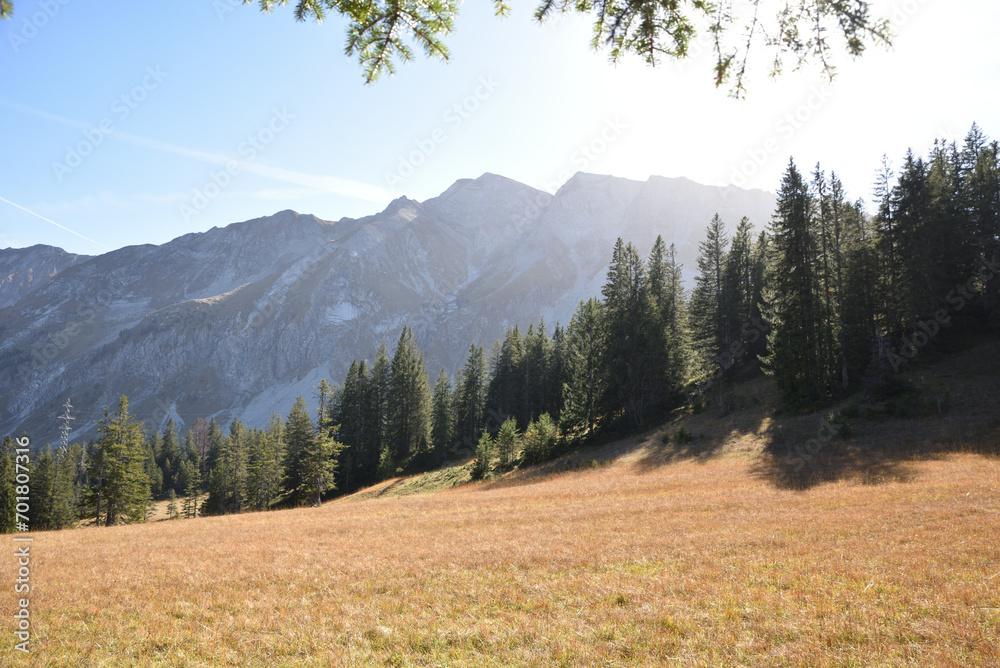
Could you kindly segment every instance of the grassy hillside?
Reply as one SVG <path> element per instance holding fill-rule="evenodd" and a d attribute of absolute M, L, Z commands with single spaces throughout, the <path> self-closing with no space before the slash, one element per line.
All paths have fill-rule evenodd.
<path fill-rule="evenodd" d="M 990 453 L 1000 441 L 999 352 L 992 343 L 971 351 L 952 364 L 917 369 L 911 380 L 926 391 L 854 408 L 849 401 L 822 414 L 850 428 L 812 453 L 804 445 L 821 432 L 820 415 L 776 415 L 765 378 L 740 386 L 731 398 L 734 410 L 721 419 L 712 410 L 684 416 L 647 434 L 576 452 L 564 459 L 485 483 L 460 484 L 467 469 L 460 467 L 385 484 L 313 509 L 36 534 L 32 549 L 32 655 L 25 660 L 8 641 L 0 651 L 3 665 L 132 666 L 635 666 L 994 666 L 1000 664 L 1000 459 Z M 14 558 L 0 560 L 0 582 L 14 582 Z M 9 621 L 15 609 L 9 593 L 1 608 Z M 683 427 L 695 438 L 678 444 L 675 433 Z M 941 411 L 926 396 L 948 395 Z"/>

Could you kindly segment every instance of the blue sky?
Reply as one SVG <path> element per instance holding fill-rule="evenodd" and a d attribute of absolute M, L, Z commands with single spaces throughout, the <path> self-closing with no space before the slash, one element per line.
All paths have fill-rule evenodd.
<path fill-rule="evenodd" d="M 551 191 L 577 170 L 643 179 L 652 174 L 687 177 L 703 183 L 775 189 L 790 154 L 807 170 L 818 160 L 841 175 L 852 196 L 870 198 L 872 177 L 883 152 L 898 162 L 908 146 L 923 154 L 936 136 L 961 140 L 974 120 L 993 138 L 1000 136 L 1000 5 L 990 0 L 878 0 L 876 10 L 893 19 L 897 37 L 892 50 L 873 48 L 858 62 L 840 56 L 838 78 L 830 85 L 814 65 L 771 80 L 760 67 L 751 75 L 749 98 L 738 102 L 712 86 L 710 53 L 697 42 L 690 60 L 651 69 L 634 58 L 614 66 L 588 46 L 589 20 L 574 15 L 540 27 L 531 20 L 533 4 L 514 3 L 511 19 L 494 19 L 491 2 L 466 3 L 449 42 L 451 63 L 420 58 L 374 85 L 364 86 L 358 62 L 343 55 L 344 23 L 295 23 L 288 7 L 267 16 L 234 0 L 191 0 L 179 3 L 124 3 L 101 0 L 15 1 L 15 17 L 0 27 L 0 247 L 46 243 L 89 255 L 137 243 L 162 243 L 182 234 L 291 209 L 333 220 L 377 212 L 399 193 L 421 200 L 437 195 L 457 179 L 493 172 Z"/>

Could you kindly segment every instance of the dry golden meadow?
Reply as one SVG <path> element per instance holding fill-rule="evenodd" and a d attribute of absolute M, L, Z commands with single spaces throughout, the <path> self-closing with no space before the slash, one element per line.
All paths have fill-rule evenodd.
<path fill-rule="evenodd" d="M 1000 436 L 995 396 L 985 404 L 977 398 L 1000 363 L 972 355 L 962 389 L 951 394 L 956 407 L 948 416 L 859 422 L 851 440 L 830 443 L 804 469 L 810 476 L 782 485 L 781 459 L 767 455 L 766 443 L 799 441 L 816 433 L 816 416 L 775 420 L 767 409 L 737 409 L 726 420 L 687 415 L 684 422 L 700 435 L 693 447 L 662 443 L 662 434 L 676 426 L 579 454 L 568 471 L 564 462 L 481 483 L 398 497 L 393 491 L 424 492 L 433 478 L 391 483 L 311 509 L 34 534 L 31 578 L 32 654 L 15 652 L 12 633 L 3 645 L 0 664 L 15 666 L 776 666 L 999 666 L 1000 657 L 1000 457 L 961 451 L 960 434 L 980 428 L 979 440 Z M 928 444 L 920 457 L 894 457 L 887 441 L 880 457 L 865 454 L 886 434 L 898 434 L 907 449 Z M 750 384 L 735 403 L 755 403 L 766 389 Z M 14 558 L 0 559 L 0 582 L 14 582 Z M 5 595 L 3 611 L 9 621 L 14 611 L 13 593 Z M 950 453 L 934 452 L 933 443 L 949 445 Z M 445 485 L 462 480 L 453 470 Z"/>
<path fill-rule="evenodd" d="M 1000 461 L 974 454 L 912 463 L 907 479 L 867 485 L 844 480 L 796 492 L 778 489 L 739 458 L 692 461 L 651 469 L 628 462 L 562 474 L 519 485 L 478 484 L 425 495 L 339 500 L 321 508 L 38 534 L 33 544 L 32 655 L 26 661 L 5 642 L 3 664 L 87 666 L 409 666 L 630 666 L 995 666 L 1000 664 Z M 12 558 L 3 560 L 3 581 L 13 581 Z"/>

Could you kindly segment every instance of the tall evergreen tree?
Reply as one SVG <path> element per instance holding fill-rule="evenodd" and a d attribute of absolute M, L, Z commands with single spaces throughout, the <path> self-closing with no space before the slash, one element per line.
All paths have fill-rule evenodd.
<path fill-rule="evenodd" d="M 315 430 L 303 398 L 298 396 L 285 422 L 284 432 L 286 448 L 284 467 L 285 475 L 284 487 L 291 496 L 301 498 L 299 491 L 303 487 L 302 468 L 302 462 L 305 452 L 312 449 L 312 442 L 315 437 Z"/>
<path fill-rule="evenodd" d="M 566 330 L 557 322 L 554 328 L 552 338 L 552 351 L 547 382 L 546 398 L 540 410 L 549 415 L 555 422 L 559 421 L 563 407 L 563 386 L 566 381 L 566 359 L 567 353 Z"/>
<path fill-rule="evenodd" d="M 518 326 L 507 331 L 503 340 L 494 350 L 491 355 L 491 369 L 486 398 L 486 404 L 490 412 L 504 417 L 513 416 L 517 417 L 523 408 L 525 400 L 524 379 L 525 345 Z"/>
<path fill-rule="evenodd" d="M 160 447 L 156 460 L 163 476 L 163 491 L 173 489 L 177 492 L 182 492 L 184 489 L 177 489 L 178 485 L 177 478 L 180 466 L 180 462 L 183 457 L 178 439 L 176 426 L 172 418 L 169 418 L 160 435 Z"/>
<path fill-rule="evenodd" d="M 14 453 L 14 439 L 8 434 L 0 444 L 0 534 L 12 533 L 15 529 L 16 495 L 16 481 Z"/>
<path fill-rule="evenodd" d="M 284 426 L 280 415 L 272 412 L 265 430 L 255 430 L 252 435 L 248 463 L 248 501 L 251 508 L 258 510 L 267 510 L 282 492 L 282 477 L 281 472 L 285 454 L 284 439 Z"/>
<path fill-rule="evenodd" d="M 389 404 L 391 453 L 396 461 L 401 463 L 414 454 L 427 450 L 430 440 L 430 391 L 424 359 L 410 327 L 404 325 L 392 360 Z"/>
<path fill-rule="evenodd" d="M 88 499 L 95 510 L 96 524 L 108 526 L 120 523 L 141 522 L 145 520 L 150 498 L 150 481 L 143 466 L 146 458 L 145 438 L 141 423 L 135 421 L 128 411 L 129 402 L 126 396 L 122 395 L 115 413 L 111 414 L 109 406 L 104 409 L 104 416 L 98 423 L 98 434 L 91 460 L 91 470 L 88 476 L 91 482 Z"/>
<path fill-rule="evenodd" d="M 686 328 L 685 299 L 680 266 L 677 262 L 675 245 L 666 246 L 662 238 L 658 234 L 651 251 L 648 263 L 649 289 L 653 312 L 653 322 L 651 363 L 656 375 L 654 381 L 654 392 L 661 408 L 665 408 L 679 392 L 689 364 L 689 343 Z"/>
<path fill-rule="evenodd" d="M 364 480 L 374 476 L 383 453 L 389 445 L 389 417 L 390 411 L 389 402 L 391 390 L 391 365 L 385 342 L 381 341 L 371 368 L 368 382 L 364 389 L 365 404 L 368 408 L 364 422 L 368 427 L 363 449 L 364 454 L 361 475 Z"/>
<path fill-rule="evenodd" d="M 69 448 L 59 448 L 54 451 L 47 446 L 36 457 L 31 476 L 30 492 L 31 530 L 58 530 L 72 526 L 78 520 L 74 486 L 77 465 Z"/>
<path fill-rule="evenodd" d="M 339 427 L 339 438 L 344 446 L 338 473 L 342 488 L 348 489 L 358 477 L 367 478 L 377 464 L 378 451 L 370 457 L 366 447 L 370 441 L 367 422 L 370 412 L 367 403 L 368 386 L 369 381 L 366 362 L 353 360 L 335 401 L 333 420 Z"/>
<path fill-rule="evenodd" d="M 817 373 L 820 352 L 817 334 L 819 323 L 819 307 L 815 293 L 815 246 L 811 226 L 811 202 L 808 186 L 791 159 L 779 189 L 777 208 L 772 221 L 772 253 L 768 282 L 768 320 L 771 324 L 768 340 L 768 354 L 764 361 L 766 371 L 774 376 L 786 400 L 793 403 L 810 404 L 822 395 L 823 380 Z"/>
<path fill-rule="evenodd" d="M 449 376 L 446 370 L 442 367 L 435 382 L 432 399 L 431 433 L 434 449 L 444 454 L 450 448 L 455 431 L 452 390 Z"/>
<path fill-rule="evenodd" d="M 328 491 L 335 489 L 334 472 L 337 466 L 337 458 L 342 446 L 335 438 L 336 428 L 329 419 L 328 402 L 332 399 L 329 395 L 330 385 L 324 379 L 319 388 L 319 407 L 315 433 L 312 438 L 304 441 L 299 457 L 301 485 L 297 491 L 297 497 L 300 503 L 307 503 L 315 508 L 321 505 L 323 495 Z"/>
<path fill-rule="evenodd" d="M 186 518 L 194 518 L 198 516 L 199 502 L 201 491 L 201 478 L 200 471 L 197 465 L 189 461 L 185 463 L 190 469 L 190 473 L 187 486 L 185 490 L 185 498 L 182 507 L 182 515 Z"/>
<path fill-rule="evenodd" d="M 482 347 L 472 344 L 470 348 L 468 357 L 461 373 L 461 382 L 456 389 L 456 436 L 460 442 L 473 449 L 485 427 L 486 394 L 487 384 L 485 355 Z"/>
<path fill-rule="evenodd" d="M 601 413 L 601 403 L 606 391 L 606 364 L 604 358 L 606 346 L 606 332 L 603 321 L 603 304 L 596 299 L 592 298 L 585 302 L 581 301 L 571 320 L 566 337 L 566 380 L 564 384 L 564 407 L 561 419 L 568 430 L 589 433 L 593 432 Z"/>
<path fill-rule="evenodd" d="M 501 424 L 494 441 L 495 450 L 498 462 L 501 467 L 506 467 L 511 466 L 519 455 L 519 451 L 520 436 L 515 419 L 513 417 L 509 417 Z"/>
<path fill-rule="evenodd" d="M 605 400 L 605 407 L 611 414 L 623 409 L 626 418 L 634 425 L 642 423 L 653 400 L 653 383 L 656 373 L 650 358 L 654 345 L 653 338 L 656 327 L 645 266 L 632 243 L 625 244 L 619 237 L 614 248 L 606 282 L 603 288 L 605 337 L 605 373 L 607 380 Z"/>
<path fill-rule="evenodd" d="M 729 243 L 724 224 L 719 215 L 715 214 L 707 228 L 705 240 L 699 243 L 698 273 L 695 288 L 692 294 L 689 313 L 694 345 L 700 367 L 704 370 L 717 371 L 718 359 L 730 349 L 732 330 L 729 320 L 730 312 L 729 298 L 731 294 L 725 289 L 726 265 Z"/>

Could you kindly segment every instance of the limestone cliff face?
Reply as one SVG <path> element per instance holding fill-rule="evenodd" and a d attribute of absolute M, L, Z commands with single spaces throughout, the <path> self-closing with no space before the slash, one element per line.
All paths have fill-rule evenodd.
<path fill-rule="evenodd" d="M 411 324 L 425 352 L 432 377 L 441 366 L 453 371 L 461 365 L 471 342 L 488 345 L 515 324 L 568 322 L 579 301 L 599 294 L 615 239 L 621 235 L 646 254 L 657 234 L 676 244 L 690 278 L 699 240 L 714 212 L 733 227 L 744 214 L 761 230 L 774 208 L 774 196 L 760 191 L 702 186 L 685 179 L 651 178 L 645 182 L 578 173 L 555 196 L 489 173 L 477 179 L 458 181 L 440 196 L 421 203 L 400 197 L 375 216 L 331 222 L 290 211 L 178 238 L 160 246 L 132 246 L 89 259 L 42 247 L 0 250 L 0 322 L 0 433 L 28 430 L 36 442 L 55 439 L 59 407 L 70 397 L 76 409 L 76 439 L 92 434 L 102 408 L 127 393 L 137 416 L 157 428 L 170 417 L 183 426 L 202 416 L 227 420 L 237 414 L 251 425 L 263 425 L 271 411 L 286 413 L 298 394 L 310 400 L 321 377 L 340 382 L 352 359 L 370 358 L 383 338 L 391 349 L 403 324 Z"/>

